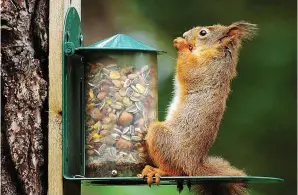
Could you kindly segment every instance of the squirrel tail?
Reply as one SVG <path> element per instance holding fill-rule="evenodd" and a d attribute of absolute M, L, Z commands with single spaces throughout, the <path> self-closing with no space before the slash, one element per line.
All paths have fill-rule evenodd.
<path fill-rule="evenodd" d="M 229 183 L 215 182 L 211 181 L 213 182 L 208 182 L 194 186 L 194 191 L 199 195 L 248 195 L 248 193 L 247 184 L 243 183 Z M 203 163 L 198 170 L 198 172 L 194 175 L 209 176 L 246 176 L 246 174 L 242 171 L 231 166 L 229 162 L 219 157 L 207 157 Z"/>

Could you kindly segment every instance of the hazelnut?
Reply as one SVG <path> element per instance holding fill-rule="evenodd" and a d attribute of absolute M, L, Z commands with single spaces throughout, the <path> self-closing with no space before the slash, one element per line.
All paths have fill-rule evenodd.
<path fill-rule="evenodd" d="M 118 125 L 122 126 L 126 126 L 130 124 L 131 124 L 131 123 L 133 120 L 133 116 L 132 114 L 125 111 L 121 113 L 118 120 Z"/>

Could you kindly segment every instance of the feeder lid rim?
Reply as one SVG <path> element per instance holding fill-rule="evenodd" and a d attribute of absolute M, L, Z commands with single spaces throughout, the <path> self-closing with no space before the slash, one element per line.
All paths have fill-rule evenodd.
<path fill-rule="evenodd" d="M 123 34 L 117 34 L 113 36 L 100 41 L 90 45 L 86 47 L 80 47 L 76 48 L 76 52 L 85 52 L 95 50 L 112 50 L 117 51 L 121 50 L 128 51 L 144 51 L 160 53 L 166 53 L 165 51 L 159 50 L 158 50 L 139 41 L 127 35 Z"/>
<path fill-rule="evenodd" d="M 95 48 L 83 47 L 79 47 L 74 50 L 79 53 L 85 52 L 96 51 L 133 51 L 137 52 L 138 51 L 150 52 L 159 53 L 157 54 L 162 53 L 167 53 L 166 51 L 160 50 L 155 50 L 141 49 L 125 48 Z"/>

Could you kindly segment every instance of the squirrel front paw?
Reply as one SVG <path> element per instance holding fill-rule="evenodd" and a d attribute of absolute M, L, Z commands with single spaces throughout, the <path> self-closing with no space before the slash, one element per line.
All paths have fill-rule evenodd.
<path fill-rule="evenodd" d="M 185 49 L 185 48 L 189 48 L 189 46 L 186 40 L 180 37 L 179 37 L 177 38 L 173 41 L 173 43 L 174 47 L 178 50 Z"/>

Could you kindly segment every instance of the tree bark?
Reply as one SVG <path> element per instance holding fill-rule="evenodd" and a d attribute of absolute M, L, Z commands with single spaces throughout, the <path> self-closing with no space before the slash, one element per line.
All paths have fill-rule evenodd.
<path fill-rule="evenodd" d="M 1 56 L 2 106 L 1 115 L 2 119 L 1 134 L 1 163 L 2 167 L 1 172 L 1 193 L 6 195 L 15 194 L 31 194 L 33 195 L 46 194 L 46 190 L 47 174 L 46 170 L 47 162 L 47 106 L 48 54 L 48 18 L 49 4 L 48 0 L 2 0 L 1 19 L 1 37 L 2 43 Z"/>

